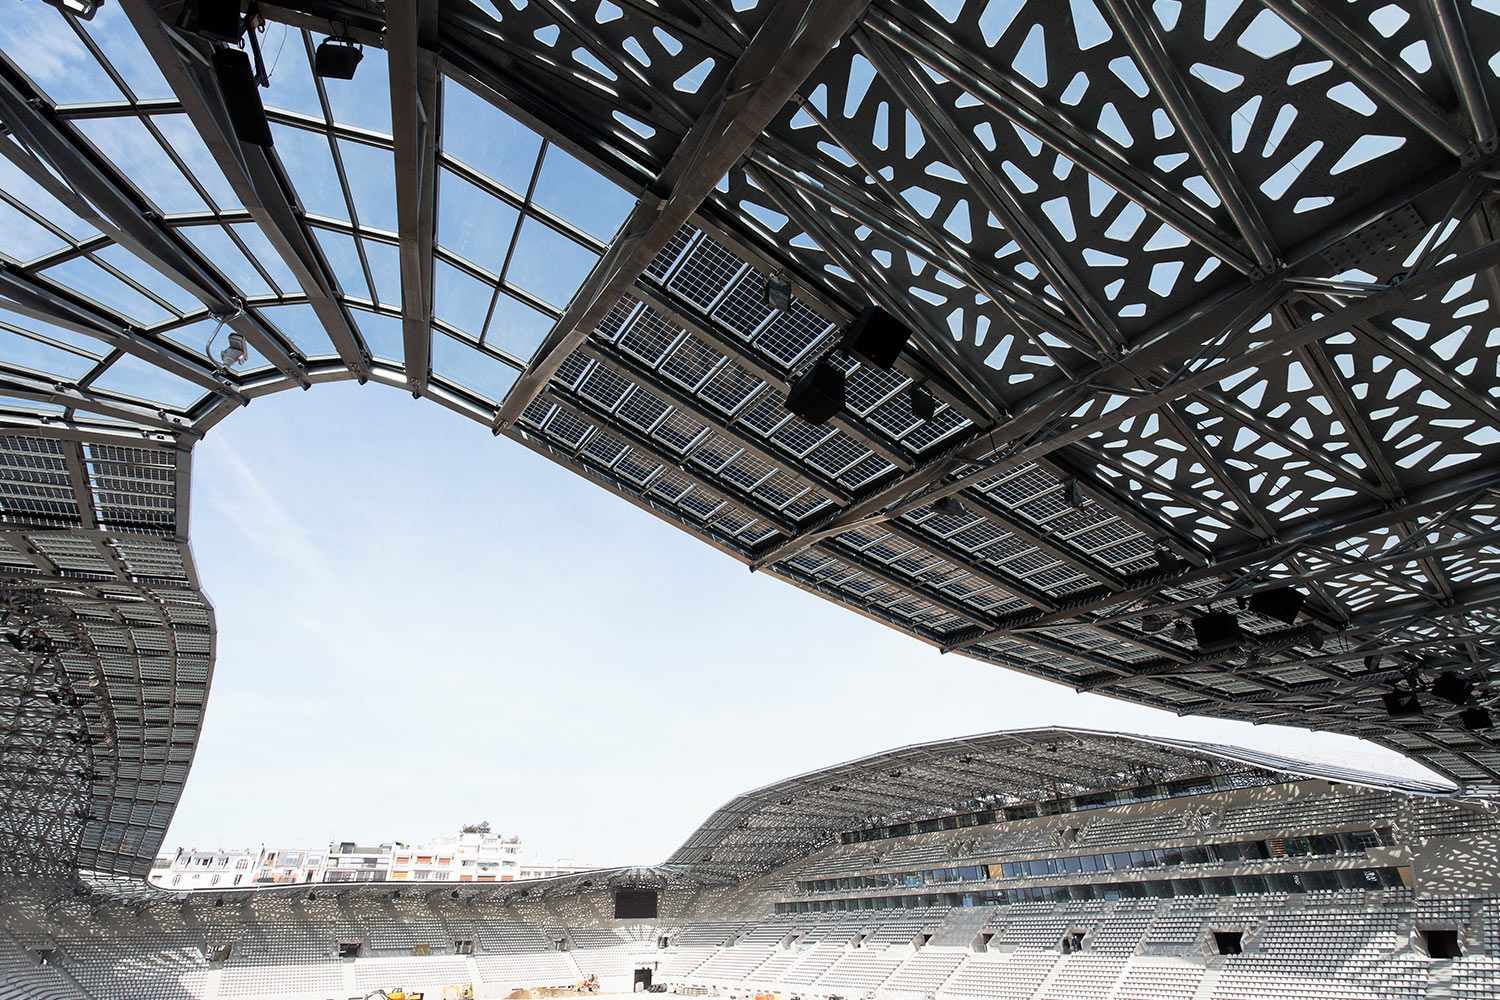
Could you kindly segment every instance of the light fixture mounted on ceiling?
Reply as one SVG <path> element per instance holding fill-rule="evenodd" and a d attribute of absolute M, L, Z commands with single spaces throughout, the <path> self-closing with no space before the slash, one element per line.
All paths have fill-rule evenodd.
<path fill-rule="evenodd" d="M 789 311 L 791 307 L 791 298 L 792 290 L 790 281 L 778 270 L 766 278 L 764 286 L 762 302 L 767 309 L 783 312 Z"/>

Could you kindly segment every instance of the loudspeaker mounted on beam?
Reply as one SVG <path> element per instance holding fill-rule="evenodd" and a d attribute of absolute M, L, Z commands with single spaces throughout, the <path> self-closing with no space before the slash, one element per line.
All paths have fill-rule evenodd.
<path fill-rule="evenodd" d="M 1244 635 L 1233 613 L 1228 611 L 1214 611 L 1200 616 L 1192 621 L 1192 627 L 1197 644 L 1201 650 L 1216 650 L 1235 645 L 1243 640 Z"/>
<path fill-rule="evenodd" d="M 845 375 L 839 368 L 824 359 L 812 366 L 789 389 L 786 406 L 788 410 L 810 423 L 823 425 L 843 408 L 845 399 Z"/>
<path fill-rule="evenodd" d="M 185 28 L 203 37 L 231 44 L 238 44 L 242 34 L 243 21 L 239 0 L 196 0 L 187 8 L 192 18 Z"/>
<path fill-rule="evenodd" d="M 273 140 L 247 53 L 239 49 L 219 48 L 213 52 L 212 61 L 224 102 L 237 138 L 244 143 L 268 147 L 273 146 Z"/>
<path fill-rule="evenodd" d="M 846 330 L 841 345 L 842 349 L 870 367 L 887 371 L 893 367 L 912 332 L 894 316 L 877 306 L 869 306 L 862 311 Z"/>
<path fill-rule="evenodd" d="M 1254 613 L 1277 620 L 1289 625 L 1294 623 L 1306 599 L 1305 595 L 1289 585 L 1278 588 L 1256 592 L 1249 597 L 1249 609 Z"/>

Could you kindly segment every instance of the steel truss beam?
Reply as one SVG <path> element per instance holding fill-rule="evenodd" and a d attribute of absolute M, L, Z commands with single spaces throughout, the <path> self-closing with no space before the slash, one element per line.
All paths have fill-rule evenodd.
<path fill-rule="evenodd" d="M 238 142 L 208 64 L 206 44 L 186 38 L 164 23 L 149 0 L 121 0 L 122 7 L 238 198 L 297 279 L 346 368 L 361 380 L 368 378 L 368 364 L 355 328 L 336 296 L 338 284 L 293 200 L 292 189 L 272 151 Z"/>

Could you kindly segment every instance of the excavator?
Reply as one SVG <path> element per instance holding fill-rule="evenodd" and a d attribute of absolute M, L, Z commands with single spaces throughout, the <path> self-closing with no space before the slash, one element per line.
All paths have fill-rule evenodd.
<path fill-rule="evenodd" d="M 377 989 L 367 994 L 362 1000 L 372 1000 L 372 998 L 381 998 L 381 1000 L 425 1000 L 425 993 L 420 991 L 408 991 L 398 986 L 394 991 L 388 991 Z M 472 984 L 466 984 L 462 986 L 444 986 L 443 991 L 443 1000 L 448 1000 L 451 991 L 454 1000 L 474 1000 L 474 990 Z"/>

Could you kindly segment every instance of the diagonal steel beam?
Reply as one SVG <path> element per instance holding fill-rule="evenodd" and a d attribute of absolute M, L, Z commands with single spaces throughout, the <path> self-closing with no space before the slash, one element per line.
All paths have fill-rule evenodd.
<path fill-rule="evenodd" d="M 620 235 L 594 269 L 502 405 L 493 425 L 498 430 L 510 427 L 566 359 L 591 332 L 711 192 L 715 184 L 746 151 L 824 57 L 863 12 L 869 0 L 822 0 L 814 3 L 780 0 L 732 69 L 708 111 L 698 119 L 627 220 Z"/>
<path fill-rule="evenodd" d="M 292 187 L 271 151 L 238 142 L 205 54 L 206 45 L 183 37 L 163 21 L 149 0 L 121 0 L 121 4 L 147 49 L 239 199 L 297 279 L 345 366 L 361 380 L 368 378 L 368 366 L 355 328 L 336 297 L 337 282 L 300 215 L 300 207 L 293 203 Z"/>
<path fill-rule="evenodd" d="M 1462 155 L 1472 144 L 1447 119 L 1428 97 L 1405 79 L 1400 73 L 1343 26 L 1339 18 L 1321 7 L 1315 0 L 1261 0 L 1262 4 L 1278 16 L 1391 107 L 1454 155 Z"/>
<path fill-rule="evenodd" d="M 47 114 L 35 93 L 22 92 L 23 79 L 8 58 L 0 53 L 0 115 L 11 134 L 25 144 L 5 143 L 0 152 L 62 203 L 199 300 L 214 314 L 233 314 L 226 324 L 243 335 L 283 374 L 305 384 L 302 373 L 279 339 L 254 316 L 241 308 L 228 281 L 210 267 L 202 263 L 121 186 L 119 179 L 83 151 L 73 137 L 66 134 L 55 113 Z"/>
<path fill-rule="evenodd" d="M 1269 228 L 1233 169 L 1224 150 L 1213 134 L 1150 22 L 1134 0 L 1104 0 L 1112 16 L 1122 32 L 1133 56 L 1184 137 L 1215 192 L 1224 203 L 1261 269 L 1275 270 L 1278 256 Z"/>
<path fill-rule="evenodd" d="M 436 190 L 436 133 L 439 119 L 438 106 L 439 75 L 435 53 L 438 43 L 438 0 L 411 0 L 387 4 L 386 46 L 390 87 L 400 254 L 404 350 L 407 381 L 416 396 L 425 391 L 430 370 L 433 263 Z"/>

